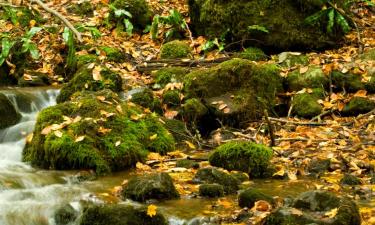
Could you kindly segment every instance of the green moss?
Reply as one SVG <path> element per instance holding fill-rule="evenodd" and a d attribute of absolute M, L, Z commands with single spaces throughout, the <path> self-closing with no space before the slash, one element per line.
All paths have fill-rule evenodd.
<path fill-rule="evenodd" d="M 78 3 L 71 5 L 73 6 L 68 7 L 68 11 L 71 13 L 79 15 L 93 16 L 94 8 L 90 1 L 84 1 L 79 3 Z"/>
<path fill-rule="evenodd" d="M 43 21 L 42 16 L 36 11 L 32 10 L 28 7 L 23 7 L 1 6 L 4 11 L 4 12 L 1 17 L 2 19 L 9 20 L 14 24 L 16 25 L 18 24 L 22 26 L 23 27 L 29 27 L 31 19 L 36 21 L 36 26 L 39 26 Z"/>
<path fill-rule="evenodd" d="M 343 178 L 340 181 L 341 184 L 348 185 L 358 185 L 362 184 L 361 180 L 357 177 L 353 175 L 349 174 L 345 174 Z"/>
<path fill-rule="evenodd" d="M 187 74 L 189 71 L 189 69 L 182 67 L 168 67 L 170 68 L 165 68 L 158 70 L 155 74 L 155 84 L 159 85 L 162 89 L 166 84 L 173 82 L 177 82 L 182 81 L 183 76 Z"/>
<path fill-rule="evenodd" d="M 42 110 L 38 117 L 32 141 L 27 144 L 23 152 L 23 161 L 30 161 L 32 165 L 49 169 L 94 169 L 99 174 L 122 170 L 127 168 L 134 167 L 137 162 L 143 161 L 147 153 L 147 150 L 159 152 L 163 154 L 168 151 L 174 149 L 174 139 L 162 125 L 154 114 L 145 114 L 142 108 L 133 104 L 121 103 L 121 100 L 111 91 L 105 90 L 92 94 L 89 92 L 83 92 L 75 95 L 71 101 L 59 104 Z M 57 133 L 53 131 L 43 134 L 42 131 L 53 124 L 58 124 L 62 125 Z M 105 102 L 99 101 L 98 96 L 105 97 Z M 78 137 L 84 138 L 81 140 L 77 141 Z"/>
<path fill-rule="evenodd" d="M 234 193 L 239 189 L 238 184 L 238 180 L 229 174 L 219 170 L 215 168 L 203 168 L 198 170 L 193 180 L 193 181 L 198 183 L 213 184 L 218 184 L 222 185 L 226 194 L 230 194 Z"/>
<path fill-rule="evenodd" d="M 309 60 L 308 56 L 300 54 L 295 54 L 288 52 L 284 52 L 280 54 L 279 53 L 278 58 L 279 62 L 282 67 L 293 67 L 299 65 L 304 65 L 302 66 L 308 65 L 309 61 Z"/>
<path fill-rule="evenodd" d="M 130 101 L 136 104 L 140 105 L 153 111 L 160 114 L 162 113 L 161 103 L 159 99 L 155 98 L 153 93 L 151 89 L 145 88 L 145 89 L 139 92 L 132 94 Z"/>
<path fill-rule="evenodd" d="M 69 204 L 67 204 L 61 207 L 55 212 L 54 217 L 56 224 L 57 225 L 66 225 L 75 221 L 78 216 L 78 212 Z"/>
<path fill-rule="evenodd" d="M 122 193 L 123 198 L 129 198 L 133 200 L 143 202 L 150 199 L 172 199 L 179 198 L 179 194 L 175 188 L 172 178 L 166 173 L 157 173 L 153 174 L 150 174 L 131 178 L 123 190 Z"/>
<path fill-rule="evenodd" d="M 251 188 L 250 188 L 241 192 L 238 197 L 239 206 L 243 208 L 247 206 L 250 210 L 253 207 L 256 201 L 263 200 L 269 202 L 270 204 L 274 204 L 274 199 L 270 196 L 263 193 L 257 189 Z"/>
<path fill-rule="evenodd" d="M 370 49 L 365 52 L 361 55 L 360 54 L 360 59 L 367 61 L 371 61 L 369 60 L 375 61 L 375 49 L 373 48 L 371 49 Z"/>
<path fill-rule="evenodd" d="M 0 119 L 1 117 L 0 124 L 0 129 L 3 129 L 10 126 L 14 125 L 19 122 L 21 118 L 21 114 L 18 112 L 16 110 L 12 103 L 4 94 L 0 93 Z"/>
<path fill-rule="evenodd" d="M 163 104 L 165 104 L 169 106 L 179 106 L 181 103 L 180 95 L 180 91 L 176 90 L 169 90 L 164 92 L 162 97 L 163 101 Z"/>
<path fill-rule="evenodd" d="M 100 74 L 102 78 L 101 80 L 94 80 L 93 75 L 93 71 L 86 66 L 82 66 L 75 74 L 73 78 L 68 83 L 64 85 L 58 97 L 57 98 L 57 102 L 60 103 L 65 101 L 69 101 L 71 97 L 75 92 L 86 91 L 97 91 L 105 89 L 109 89 L 115 92 L 120 92 L 122 89 L 122 79 L 118 74 L 111 71 L 107 68 L 102 68 Z"/>
<path fill-rule="evenodd" d="M 181 167 L 189 169 L 191 168 L 198 169 L 199 167 L 199 163 L 192 160 L 186 159 L 180 159 L 182 160 L 177 160 L 176 163 L 176 167 Z"/>
<path fill-rule="evenodd" d="M 188 126 L 183 122 L 179 120 L 171 119 L 164 119 L 165 124 L 164 125 L 168 131 L 172 134 L 178 144 L 183 144 L 184 146 L 186 145 L 185 141 L 189 141 L 191 142 L 193 141 L 191 135 L 187 129 L 188 129 Z"/>
<path fill-rule="evenodd" d="M 353 97 L 345 106 L 342 112 L 343 115 L 350 116 L 354 116 L 359 114 L 363 114 L 368 112 L 374 109 L 375 107 L 375 102 L 372 100 L 367 98 L 361 97 Z"/>
<path fill-rule="evenodd" d="M 340 90 L 345 90 L 348 92 L 355 92 L 359 90 L 364 89 L 364 86 L 361 81 L 361 77 L 362 76 L 349 73 L 345 74 L 338 71 L 333 71 L 331 75 L 332 77 L 332 83 Z"/>
<path fill-rule="evenodd" d="M 201 118 L 208 113 L 208 110 L 199 99 L 195 98 L 191 98 L 193 99 L 188 99 L 182 106 L 182 114 L 183 116 L 187 121 L 194 122 Z"/>
<path fill-rule="evenodd" d="M 323 88 L 328 87 L 329 80 L 327 76 L 325 75 L 320 67 L 314 66 L 310 66 L 312 67 L 309 67 L 308 71 L 302 74 L 300 74 L 299 70 L 296 70 L 288 74 L 287 81 L 289 90 L 294 91 L 298 91 L 304 88 Z"/>
<path fill-rule="evenodd" d="M 136 208 L 132 206 L 120 204 L 107 204 L 105 205 L 93 205 L 88 207 L 83 210 L 83 214 L 79 221 L 79 225 L 105 225 L 109 224 L 124 225 L 167 225 L 168 223 L 166 219 L 159 211 L 152 217 L 147 214 L 147 207 Z"/>
<path fill-rule="evenodd" d="M 314 94 L 305 93 L 301 93 L 303 94 L 298 94 L 294 96 L 291 104 L 293 105 L 293 113 L 298 116 L 306 118 L 310 118 L 319 115 L 322 111 L 323 107 L 317 102 L 319 98 L 313 95 Z"/>
<path fill-rule="evenodd" d="M 105 46 L 101 47 L 99 47 L 99 50 L 104 52 L 106 56 L 107 60 L 115 62 L 119 62 L 123 61 L 125 57 L 124 55 L 119 49 L 111 47 Z"/>
<path fill-rule="evenodd" d="M 222 185 L 218 184 L 201 184 L 199 187 L 199 195 L 212 198 L 216 197 L 220 197 L 224 196 L 224 189 Z"/>
<path fill-rule="evenodd" d="M 241 172 L 236 171 L 232 171 L 231 174 L 234 177 L 240 182 L 238 183 L 241 183 L 249 180 L 249 178 L 248 174 Z"/>
<path fill-rule="evenodd" d="M 77 64 L 77 68 L 81 68 L 83 66 L 90 63 L 98 62 L 98 57 L 95 55 L 90 54 L 86 54 L 84 55 L 80 55 L 76 56 Z"/>
<path fill-rule="evenodd" d="M 242 52 L 239 54 L 239 58 L 247 59 L 253 61 L 258 61 L 265 60 L 267 59 L 267 55 L 261 49 L 253 47 L 248 47 L 250 48 L 247 48 Z"/>
<path fill-rule="evenodd" d="M 269 164 L 269 161 L 272 157 L 272 149 L 268 148 L 267 146 L 250 142 L 243 142 L 231 141 L 220 146 L 213 151 L 209 158 L 210 164 L 214 166 L 222 167 L 228 170 L 235 170 L 242 171 L 248 173 L 252 177 L 261 177 L 266 170 Z"/>
<path fill-rule="evenodd" d="M 375 75 L 373 75 L 369 78 L 371 79 L 363 85 L 365 85 L 365 89 L 370 93 L 375 93 Z"/>
<path fill-rule="evenodd" d="M 143 0 L 112 0 L 111 3 L 116 9 L 122 9 L 128 11 L 132 16 L 131 21 L 133 25 L 137 28 L 142 30 L 143 29 L 148 25 L 151 23 L 152 13 L 147 1 Z M 111 18 L 112 18 L 119 22 L 117 23 L 122 25 L 124 17 L 123 16 L 119 18 L 118 18 L 114 16 L 114 12 L 111 12 Z"/>
<path fill-rule="evenodd" d="M 160 55 L 162 59 L 169 59 L 184 58 L 188 57 L 191 52 L 190 46 L 185 42 L 177 40 L 173 41 L 172 41 L 165 44 L 161 47 L 161 51 Z"/>

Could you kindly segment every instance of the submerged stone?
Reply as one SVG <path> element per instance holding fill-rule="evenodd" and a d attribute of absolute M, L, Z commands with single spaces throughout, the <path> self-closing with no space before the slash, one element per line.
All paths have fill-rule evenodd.
<path fill-rule="evenodd" d="M 215 168 L 203 168 L 198 170 L 193 180 L 193 181 L 197 183 L 214 184 L 218 184 L 222 185 L 226 194 L 230 194 L 234 193 L 239 189 L 238 184 L 238 180 L 229 174 L 219 170 Z"/>
<path fill-rule="evenodd" d="M 123 189 L 122 194 L 123 199 L 128 198 L 137 201 L 144 202 L 150 199 L 155 199 L 162 200 L 179 198 L 179 194 L 174 186 L 172 178 L 166 173 L 153 173 L 155 174 L 150 174 L 131 178 Z"/>
<path fill-rule="evenodd" d="M 77 219 L 78 215 L 78 213 L 70 204 L 66 204 L 58 209 L 55 213 L 54 216 L 54 218 L 56 225 L 67 225 L 73 222 Z"/>
<path fill-rule="evenodd" d="M 169 42 L 168 42 L 161 47 L 160 57 L 163 59 L 171 59 L 184 58 L 188 57 L 191 52 L 190 46 L 185 42 L 177 40 Z"/>
<path fill-rule="evenodd" d="M 15 107 L 5 94 L 1 93 L 0 94 L 0 129 L 3 129 L 11 126 L 16 124 L 20 121 L 21 117 L 21 114 L 18 112 L 17 111 Z"/>
<path fill-rule="evenodd" d="M 343 178 L 340 181 L 341 184 L 348 185 L 360 185 L 362 183 L 360 179 L 357 177 L 353 175 L 349 174 L 345 174 Z"/>
<path fill-rule="evenodd" d="M 274 199 L 270 196 L 263 193 L 257 189 L 251 188 L 241 191 L 238 197 L 238 202 L 240 207 L 244 208 L 245 207 L 252 208 L 255 204 L 256 201 L 263 200 L 269 202 L 270 204 L 274 204 Z"/>
<path fill-rule="evenodd" d="M 191 168 L 198 169 L 199 167 L 199 163 L 192 160 L 186 159 L 180 159 L 182 160 L 177 160 L 176 163 L 176 167 L 181 167 L 189 169 Z"/>
<path fill-rule="evenodd" d="M 216 197 L 220 197 L 224 196 L 224 189 L 222 185 L 218 184 L 201 184 L 199 187 L 199 195 L 212 198 Z"/>

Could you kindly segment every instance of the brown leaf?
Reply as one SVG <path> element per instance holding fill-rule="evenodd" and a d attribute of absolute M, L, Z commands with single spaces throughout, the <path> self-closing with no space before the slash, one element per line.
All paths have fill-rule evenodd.
<path fill-rule="evenodd" d="M 366 97 L 367 93 L 367 91 L 365 90 L 361 90 L 357 91 L 354 95 L 356 97 Z"/>
<path fill-rule="evenodd" d="M 101 73 L 102 68 L 99 66 L 95 66 L 92 72 L 93 76 L 93 78 L 95 81 L 99 81 L 102 80 Z"/>
<path fill-rule="evenodd" d="M 301 75 L 302 74 L 303 74 L 307 72 L 309 68 L 308 66 L 304 66 L 306 67 L 301 67 L 299 71 Z"/>

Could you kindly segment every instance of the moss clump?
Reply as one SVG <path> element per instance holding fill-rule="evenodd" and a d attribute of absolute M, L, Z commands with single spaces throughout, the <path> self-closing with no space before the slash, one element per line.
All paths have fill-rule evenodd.
<path fill-rule="evenodd" d="M 365 85 L 365 89 L 370 93 L 375 93 L 375 74 L 372 76 L 371 76 L 369 81 L 364 84 Z"/>
<path fill-rule="evenodd" d="M 84 55 L 80 55 L 76 56 L 77 66 L 77 68 L 80 68 L 85 65 L 88 64 L 96 62 L 98 62 L 98 56 L 90 54 L 86 54 Z"/>
<path fill-rule="evenodd" d="M 199 99 L 195 98 L 191 98 L 193 99 L 188 99 L 182 106 L 182 113 L 183 117 L 189 121 L 194 122 L 201 118 L 208 113 L 208 110 Z"/>
<path fill-rule="evenodd" d="M 191 135 L 187 129 L 188 129 L 185 123 L 179 120 L 171 119 L 164 119 L 165 124 L 164 125 L 169 132 L 171 133 L 178 144 L 183 144 L 184 146 L 186 145 L 185 141 L 189 141 L 191 142 L 193 141 Z"/>
<path fill-rule="evenodd" d="M 273 152 L 270 148 L 264 145 L 258 144 L 251 142 L 243 142 L 231 141 L 220 146 L 213 151 L 209 158 L 210 165 L 221 167 L 230 170 L 235 170 L 242 171 L 248 173 L 252 177 L 261 177 L 266 170 L 269 164 L 269 161 L 272 157 Z"/>
<path fill-rule="evenodd" d="M 289 90 L 294 91 L 298 91 L 304 88 L 323 88 L 328 87 L 329 80 L 320 67 L 315 66 L 311 66 L 308 70 L 308 71 L 302 74 L 300 74 L 299 70 L 296 70 L 292 72 L 288 75 L 287 80 Z"/>
<path fill-rule="evenodd" d="M 311 118 L 318 115 L 322 112 L 323 107 L 317 102 L 319 98 L 315 95 L 307 93 L 301 93 L 303 94 L 298 94 L 294 96 L 291 104 L 293 105 L 293 113 L 298 116 L 306 118 Z"/>
<path fill-rule="evenodd" d="M 68 11 L 71 13 L 79 15 L 85 15 L 91 17 L 93 16 L 94 8 L 90 1 L 84 1 L 79 3 L 78 3 L 71 5 L 73 6 L 68 7 Z"/>
<path fill-rule="evenodd" d="M 228 120 L 240 120 L 253 119 L 261 117 L 264 109 L 271 109 L 275 103 L 275 94 L 282 90 L 282 81 L 279 75 L 279 70 L 277 66 L 273 64 L 258 65 L 246 59 L 233 59 L 208 69 L 202 69 L 191 72 L 185 76 L 184 87 L 185 94 L 187 98 L 194 98 L 203 99 L 213 110 L 218 117 L 227 118 L 231 118 Z M 229 110 L 228 114 L 219 109 L 222 104 L 211 104 L 223 101 Z"/>
<path fill-rule="evenodd" d="M 345 174 L 343 178 L 340 181 L 341 184 L 348 185 L 360 185 L 362 183 L 360 179 L 357 177 L 353 175 L 349 174 Z"/>
<path fill-rule="evenodd" d="M 270 196 L 263 193 L 257 189 L 251 188 L 241 192 L 238 197 L 239 206 L 243 208 L 245 207 L 252 208 L 254 205 L 256 201 L 263 200 L 268 202 L 272 204 L 274 204 L 274 199 Z"/>
<path fill-rule="evenodd" d="M 4 11 L 4 13 L 0 14 L 2 19 L 6 20 L 10 20 L 13 24 L 17 25 L 21 25 L 23 27 L 29 27 L 31 19 L 36 21 L 36 26 L 39 26 L 43 21 L 42 16 L 36 11 L 31 10 L 27 7 L 15 7 L 17 8 L 10 6 L 1 6 Z"/>
<path fill-rule="evenodd" d="M 368 61 L 375 61 L 375 49 L 373 48 L 371 49 L 370 49 L 365 52 L 361 55 L 360 54 L 360 59 Z"/>
<path fill-rule="evenodd" d="M 247 59 L 253 61 L 258 61 L 265 60 L 267 59 L 267 55 L 261 49 L 253 47 L 248 47 L 250 48 L 247 48 L 242 52 L 239 54 L 239 58 Z"/>
<path fill-rule="evenodd" d="M 153 174 L 150 174 L 131 178 L 123 190 L 122 193 L 123 198 L 129 198 L 133 200 L 143 202 L 150 199 L 172 199 L 179 198 L 179 194 L 174 186 L 172 178 L 166 173 L 157 173 Z"/>
<path fill-rule="evenodd" d="M 181 103 L 180 95 L 180 91 L 176 90 L 169 90 L 164 92 L 162 98 L 163 104 L 166 104 L 168 106 L 179 106 Z"/>
<path fill-rule="evenodd" d="M 106 56 L 107 60 L 115 62 L 120 62 L 124 60 L 125 56 L 119 49 L 111 47 L 105 46 L 101 47 L 99 47 L 99 50 L 104 52 Z"/>
<path fill-rule="evenodd" d="M 230 194 L 234 193 L 239 189 L 238 184 L 238 180 L 229 174 L 219 170 L 215 168 L 203 168 L 198 170 L 193 180 L 193 181 L 198 183 L 213 184 L 218 184 L 222 185 L 226 194 Z"/>
<path fill-rule="evenodd" d="M 309 60 L 308 56 L 300 54 L 296 54 L 291 52 L 284 52 L 280 54 L 279 53 L 278 58 L 279 64 L 283 67 L 293 67 L 299 65 L 304 65 L 302 66 L 308 65 L 309 61 Z"/>
<path fill-rule="evenodd" d="M 240 182 L 238 183 L 241 183 L 249 180 L 249 178 L 248 174 L 241 172 L 236 171 L 232 171 L 231 174 L 234 177 Z"/>
<path fill-rule="evenodd" d="M 151 89 L 146 88 L 141 91 L 135 93 L 131 95 L 131 97 L 130 101 L 136 104 L 140 105 L 153 111 L 158 113 L 162 113 L 161 103 L 159 99 L 155 98 L 153 93 Z"/>
<path fill-rule="evenodd" d="M 99 174 L 122 170 L 127 168 L 134 167 L 137 162 L 144 160 L 148 150 L 163 154 L 167 151 L 174 149 L 174 139 L 162 125 L 154 114 L 145 114 L 143 109 L 133 104 L 122 103 L 115 93 L 105 90 L 94 94 L 88 93 L 75 94 L 71 101 L 47 108 L 41 111 L 38 117 L 32 141 L 26 145 L 23 154 L 23 161 L 30 161 L 32 165 L 47 169 L 65 170 L 70 169 L 93 169 Z M 48 129 L 57 126 L 56 131 Z M 104 96 L 105 102 L 101 100 Z"/>
<path fill-rule="evenodd" d="M 342 112 L 343 115 L 348 116 L 354 116 L 359 114 L 363 114 L 369 112 L 375 108 L 375 102 L 370 99 L 362 97 L 353 97 L 345 106 Z"/>
<path fill-rule="evenodd" d="M 148 4 L 145 0 L 112 0 L 111 3 L 116 9 L 120 10 L 122 9 L 128 11 L 132 16 L 131 21 L 134 26 L 135 27 L 141 30 L 151 23 L 152 13 Z M 119 22 L 117 24 L 122 26 L 123 22 L 124 16 L 122 16 L 119 18 L 114 16 L 114 11 L 112 11 L 111 14 L 111 18 Z"/>
<path fill-rule="evenodd" d="M 1 93 L 0 94 L 0 119 L 1 117 L 0 124 L 0 129 L 3 129 L 10 126 L 14 125 L 19 122 L 19 121 L 21 118 L 21 114 L 18 112 L 17 111 L 14 106 L 11 102 L 7 97 L 7 96 Z"/>
<path fill-rule="evenodd" d="M 348 92 L 355 92 L 359 90 L 364 89 L 364 86 L 361 81 L 361 77 L 362 76 L 349 73 L 345 74 L 338 71 L 333 71 L 331 75 L 332 77 L 332 82 L 336 87 L 337 89 L 341 90 L 345 90 Z"/>
<path fill-rule="evenodd" d="M 199 187 L 199 195 L 202 196 L 213 198 L 216 197 L 220 197 L 224 196 L 224 189 L 222 185 L 218 184 L 201 184 Z"/>
<path fill-rule="evenodd" d="M 69 101 L 71 96 L 76 92 L 85 91 L 97 91 L 105 89 L 109 89 L 115 92 L 120 92 L 122 89 L 122 79 L 118 74 L 113 72 L 107 68 L 102 68 L 100 74 L 102 79 L 98 80 L 94 80 L 93 75 L 93 71 L 86 66 L 82 66 L 74 75 L 73 79 L 71 79 L 68 83 L 63 86 L 59 95 L 57 98 L 57 102 L 60 103 L 65 101 Z"/>
<path fill-rule="evenodd" d="M 136 208 L 132 206 L 127 205 L 113 204 L 108 204 L 106 205 L 95 205 L 87 207 L 83 210 L 83 214 L 79 221 L 79 225 L 105 225 L 109 224 L 124 225 L 167 225 L 168 223 L 165 217 L 159 212 L 158 212 L 152 217 L 147 214 L 147 207 Z"/>
<path fill-rule="evenodd" d="M 176 167 L 181 167 L 189 169 L 191 168 L 198 169 L 199 167 L 199 163 L 192 160 L 184 159 L 180 159 L 182 160 L 177 160 L 176 163 Z"/>
<path fill-rule="evenodd" d="M 155 74 L 155 84 L 160 86 L 160 88 L 162 88 L 167 84 L 173 82 L 177 82 L 182 81 L 183 76 L 189 73 L 189 69 L 182 67 L 168 67 L 170 68 L 165 68 L 158 70 Z"/>
<path fill-rule="evenodd" d="M 161 51 L 160 55 L 162 59 L 171 59 L 184 58 L 188 57 L 191 52 L 190 46 L 185 42 L 177 40 L 173 41 L 172 41 L 165 44 L 161 47 Z"/>

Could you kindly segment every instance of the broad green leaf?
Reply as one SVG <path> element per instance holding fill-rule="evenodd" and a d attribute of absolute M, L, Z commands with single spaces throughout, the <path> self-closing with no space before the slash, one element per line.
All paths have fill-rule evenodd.
<path fill-rule="evenodd" d="M 129 12 L 123 9 L 118 9 L 114 11 L 115 16 L 118 17 L 125 16 L 129 18 L 132 18 L 132 14 Z"/>
<path fill-rule="evenodd" d="M 336 22 L 340 27 L 344 33 L 345 33 L 349 32 L 351 28 L 350 27 L 350 26 L 345 18 L 342 14 L 338 13 L 337 12 L 335 19 L 336 17 Z"/>
<path fill-rule="evenodd" d="M 40 27 L 32 27 L 27 33 L 25 36 L 25 38 L 31 39 L 35 34 L 42 30 L 42 28 Z"/>
<path fill-rule="evenodd" d="M 308 24 L 313 25 L 320 21 L 325 14 L 326 16 L 327 10 L 327 9 L 323 10 L 318 11 L 320 12 L 314 13 L 314 14 L 310 16 L 305 19 L 305 23 Z"/>
<path fill-rule="evenodd" d="M 1 51 L 2 49 L 0 56 L 0 67 L 3 64 L 8 57 L 10 53 L 11 48 L 14 46 L 15 42 L 16 41 L 11 41 L 7 38 L 3 38 L 5 39 L 2 39 L 2 47 Z"/>
<path fill-rule="evenodd" d="M 159 20 L 160 16 L 159 15 L 155 15 L 153 19 L 153 21 L 151 25 L 150 31 L 151 35 L 151 38 L 154 40 L 158 38 L 158 34 Z"/>
<path fill-rule="evenodd" d="M 131 36 L 134 28 L 133 25 L 130 21 L 131 20 L 125 19 L 124 18 L 124 23 L 126 28 L 126 32 L 127 32 L 129 36 Z"/>
<path fill-rule="evenodd" d="M 34 43 L 30 43 L 28 48 L 30 52 L 32 58 L 36 60 L 37 59 L 39 58 L 39 51 L 36 44 Z"/>
<path fill-rule="evenodd" d="M 248 26 L 248 29 L 251 30 L 255 30 L 260 31 L 265 33 L 269 33 L 269 30 L 264 27 L 265 26 L 256 25 L 255 25 Z"/>
<path fill-rule="evenodd" d="M 328 12 L 328 18 L 327 29 L 327 33 L 332 34 L 335 22 L 335 9 L 331 8 Z"/>

